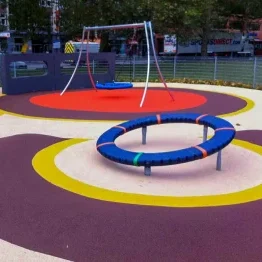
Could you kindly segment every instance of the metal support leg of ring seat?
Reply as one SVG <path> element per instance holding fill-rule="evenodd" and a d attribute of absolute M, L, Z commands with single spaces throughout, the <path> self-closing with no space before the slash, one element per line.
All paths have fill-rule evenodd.
<path fill-rule="evenodd" d="M 142 144 L 145 145 L 146 144 L 146 140 L 147 128 L 145 125 L 143 128 L 142 126 Z"/>
<path fill-rule="evenodd" d="M 207 139 L 208 133 L 208 126 L 204 126 L 203 133 L 203 141 L 204 143 Z"/>
<path fill-rule="evenodd" d="M 144 169 L 144 175 L 146 176 L 150 176 L 151 174 L 151 167 L 149 166 L 145 166 Z"/>
<path fill-rule="evenodd" d="M 222 163 L 222 156 L 221 155 L 222 151 L 220 150 L 217 155 L 216 169 L 217 171 L 221 171 Z"/>

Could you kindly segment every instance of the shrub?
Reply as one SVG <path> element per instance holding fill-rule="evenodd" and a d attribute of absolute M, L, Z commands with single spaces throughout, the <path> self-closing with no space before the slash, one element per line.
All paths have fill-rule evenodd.
<path fill-rule="evenodd" d="M 183 78 L 179 79 L 175 78 L 170 78 L 165 79 L 167 83 L 176 83 L 195 84 L 204 84 L 208 85 L 225 86 L 237 87 L 242 88 L 253 89 L 253 88 L 252 84 L 243 83 L 239 82 L 233 82 L 221 80 L 205 80 L 195 79 Z M 145 79 L 139 79 L 137 78 L 133 80 L 134 84 L 136 82 L 145 82 Z M 152 83 L 157 83 L 161 81 L 158 79 L 152 79 L 152 77 L 149 81 Z M 260 85 L 261 86 L 256 86 L 255 90 L 262 90 L 262 86 Z M 124 78 L 120 79 L 117 81 L 131 81 Z"/>
<path fill-rule="evenodd" d="M 208 85 L 225 86 L 237 87 L 242 88 L 253 89 L 253 88 L 252 84 L 250 84 L 239 82 L 233 82 L 222 80 L 202 80 L 198 79 L 182 78 L 167 78 L 165 79 L 167 83 L 176 83 L 195 84 L 204 84 Z M 131 80 L 126 78 L 128 77 L 120 77 L 117 81 L 123 82 L 128 81 L 128 82 Z M 145 82 L 145 78 L 137 78 L 133 80 L 134 84 L 136 82 Z M 153 83 L 157 83 L 161 81 L 157 78 L 150 78 L 149 82 Z M 262 90 L 262 85 L 257 85 L 255 89 L 258 90 Z"/>

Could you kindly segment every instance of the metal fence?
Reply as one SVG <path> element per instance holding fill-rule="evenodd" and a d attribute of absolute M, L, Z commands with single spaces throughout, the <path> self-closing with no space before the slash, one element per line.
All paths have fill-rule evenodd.
<path fill-rule="evenodd" d="M 177 81 L 182 79 L 197 80 L 218 80 L 230 82 L 241 83 L 249 85 L 254 88 L 262 86 L 262 57 L 248 57 L 244 58 L 236 57 L 208 57 L 204 58 L 198 56 L 194 57 L 190 56 L 186 57 L 176 56 L 165 57 L 159 56 L 158 59 L 161 71 L 167 81 Z M 135 56 L 117 56 L 115 68 L 115 81 L 145 81 L 147 69 L 147 57 Z M 45 63 L 40 64 L 35 62 L 34 63 L 26 61 L 27 65 L 26 69 L 12 70 L 13 66 L 10 69 L 10 74 L 14 77 L 26 77 L 39 75 L 40 76 L 46 73 Z M 95 63 L 91 61 L 91 72 L 94 74 L 100 74 L 107 71 L 107 66 L 102 63 Z M 150 81 L 154 81 L 158 79 L 158 72 L 153 57 L 150 59 Z M 61 66 L 62 74 L 71 75 L 75 67 L 75 63 L 69 66 L 65 63 L 61 62 Z M 77 74 L 87 74 L 86 65 L 84 60 L 77 71 Z M 26 54 L 23 59 L 26 60 Z"/>
<path fill-rule="evenodd" d="M 262 85 L 262 57 L 208 57 L 204 58 L 198 56 L 194 57 L 190 56 L 185 57 L 177 56 L 172 57 L 158 57 L 159 65 L 164 76 L 167 80 L 176 79 L 184 79 L 182 78 L 200 80 L 219 80 L 238 83 L 242 83 L 251 85 L 255 88 L 260 85 Z M 147 59 L 139 57 L 123 58 L 125 57 L 118 57 L 116 64 L 116 78 L 134 81 L 146 79 Z M 151 81 L 158 78 L 157 70 L 153 58 L 151 58 L 150 66 L 151 70 L 150 77 Z"/>

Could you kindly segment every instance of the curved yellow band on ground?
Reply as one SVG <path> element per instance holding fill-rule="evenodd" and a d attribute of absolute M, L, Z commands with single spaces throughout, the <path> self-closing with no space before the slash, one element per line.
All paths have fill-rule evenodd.
<path fill-rule="evenodd" d="M 6 113 L 4 111 L 0 109 L 0 116 L 4 114 Z M 0 92 L 0 97 L 5 95 L 1 93 Z"/>
<path fill-rule="evenodd" d="M 106 201 L 129 204 L 155 206 L 176 207 L 197 207 L 218 206 L 238 204 L 257 200 L 262 198 L 262 185 L 257 186 L 246 190 L 234 193 L 220 195 L 187 197 L 160 196 L 137 194 L 114 191 L 90 185 L 74 179 L 68 176 L 58 169 L 55 164 L 55 157 L 63 150 L 73 145 L 86 141 L 86 139 L 70 139 L 55 144 L 43 149 L 36 154 L 32 160 L 32 164 L 35 170 L 39 175 L 52 184 L 76 194 L 95 199 Z M 233 144 L 255 152 L 262 156 L 262 147 L 251 143 L 239 140 L 233 140 Z"/>
<path fill-rule="evenodd" d="M 248 98 L 242 96 L 234 95 L 229 93 L 225 93 L 225 94 L 233 96 L 239 98 L 243 100 L 248 104 L 243 108 L 234 112 L 228 113 L 221 115 L 217 116 L 221 118 L 233 116 L 241 114 L 251 110 L 255 105 L 254 101 Z"/>
<path fill-rule="evenodd" d="M 123 122 L 127 120 L 90 120 L 74 119 L 54 118 L 49 118 L 33 116 L 24 115 L 7 111 L 3 110 L 0 107 L 0 115 L 3 114 L 7 114 L 13 116 L 31 119 L 49 120 L 60 121 L 82 122 Z M 239 110 L 229 113 L 224 114 L 222 115 L 218 115 L 218 117 L 227 117 L 234 116 L 240 114 L 241 114 L 250 110 L 254 107 L 255 103 L 250 99 L 245 97 L 229 93 L 225 93 L 221 92 L 221 94 L 224 94 L 229 95 L 234 97 L 239 98 L 243 100 L 247 103 L 245 107 Z M 215 93 L 220 93 L 218 92 L 214 92 L 210 90 L 201 90 L 199 91 L 203 91 Z M 196 89 L 191 89 L 194 90 Z"/>

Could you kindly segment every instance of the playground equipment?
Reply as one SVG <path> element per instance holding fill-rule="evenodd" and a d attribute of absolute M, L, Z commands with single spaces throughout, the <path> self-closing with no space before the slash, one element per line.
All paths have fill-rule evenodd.
<path fill-rule="evenodd" d="M 106 85 L 102 84 L 97 86 L 95 83 L 91 70 L 90 65 L 88 46 L 89 41 L 90 31 L 95 30 L 95 31 L 102 30 L 112 30 L 132 28 L 134 29 L 139 28 L 144 28 L 145 30 L 147 46 L 147 70 L 145 86 L 143 94 L 140 103 L 140 107 L 142 107 L 145 99 L 148 86 L 150 70 L 150 44 L 149 37 L 150 37 L 155 63 L 160 78 L 171 98 L 174 99 L 171 93 L 168 89 L 167 85 L 161 72 L 158 62 L 154 46 L 154 40 L 151 22 L 140 23 L 120 25 L 101 26 L 87 27 L 83 26 L 82 39 L 78 59 L 74 70 L 71 77 L 63 90 L 60 95 L 63 95 L 69 86 L 74 77 L 80 62 L 81 56 L 83 49 L 84 42 L 86 31 L 87 33 L 87 37 L 86 60 L 88 73 L 92 86 L 96 91 L 99 89 L 104 89 L 110 90 L 115 89 L 120 89 L 121 81 L 116 84 L 114 82 L 109 84 L 106 88 L 103 87 Z M 131 83 L 123 83 L 121 89 L 128 87 L 129 89 Z M 149 34 L 147 33 L 149 29 Z"/>
<path fill-rule="evenodd" d="M 112 81 L 114 82 L 99 83 L 99 81 L 96 81 L 96 88 L 102 90 L 109 90 L 124 89 L 128 89 L 133 87 L 133 85 L 131 82 L 131 70 L 130 72 L 130 82 L 117 82 L 114 80 Z M 129 57 L 130 66 L 129 66 L 131 69 L 131 62 L 129 54 L 132 52 L 133 44 L 138 42 L 135 41 L 135 39 L 137 30 L 136 28 L 132 29 L 134 30 L 132 38 L 130 43 L 130 47 L 128 49 L 126 57 L 122 65 L 121 66 L 120 72 L 118 74 L 121 72 L 128 57 Z M 114 79 L 118 79 L 117 78 L 117 76 L 114 76 Z M 90 63 L 86 65 L 90 67 Z M 89 62 L 89 57 L 88 60 Z"/>
<path fill-rule="evenodd" d="M 96 88 L 98 89 L 105 90 L 122 89 L 128 89 L 133 87 L 133 84 L 132 83 L 122 82 L 111 82 L 113 83 L 107 82 L 109 83 L 96 83 Z"/>
<path fill-rule="evenodd" d="M 229 122 L 217 117 L 205 114 L 204 115 L 192 113 L 176 114 L 161 114 L 135 119 L 113 127 L 100 136 L 97 142 L 97 149 L 100 154 L 109 160 L 126 165 L 139 166 L 144 166 L 144 173 L 147 177 L 151 175 L 151 166 L 158 166 L 173 165 L 193 161 L 204 158 L 218 152 L 216 164 L 216 169 L 221 170 L 222 163 L 221 154 L 221 150 L 227 146 L 234 138 L 236 132 L 234 128 Z M 153 153 L 133 152 L 121 149 L 114 142 L 117 137 L 135 129 L 142 128 L 142 144 L 146 144 L 146 140 L 147 126 L 159 124 L 164 124 L 167 123 L 187 123 L 203 125 L 203 143 L 198 145 L 183 149 L 174 151 L 157 153 Z M 207 140 L 208 128 L 209 127 L 215 130 L 215 134 L 211 139 Z"/>

